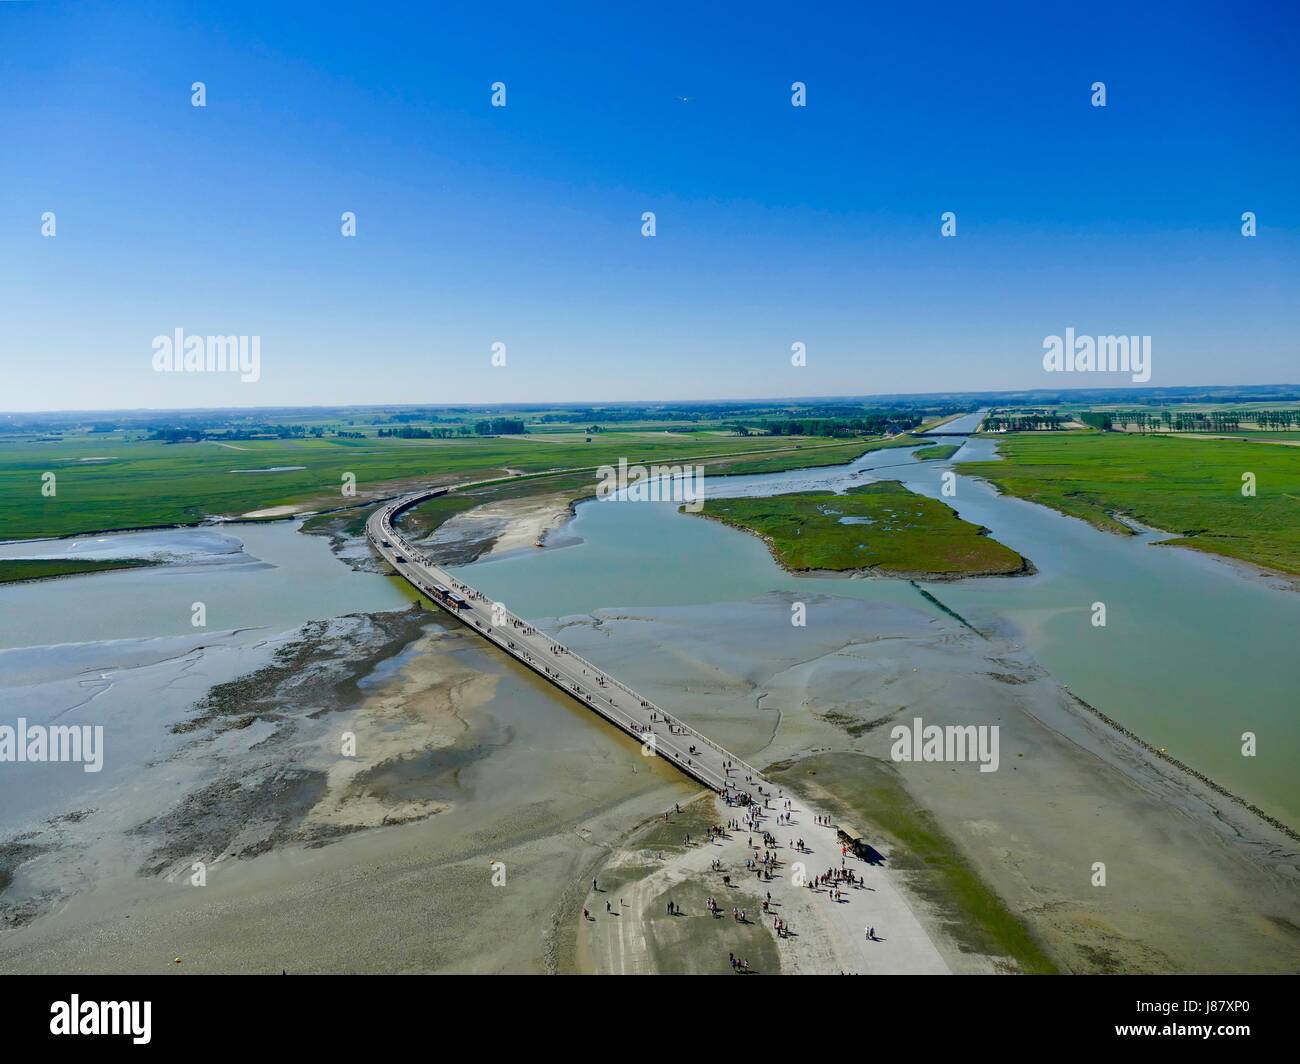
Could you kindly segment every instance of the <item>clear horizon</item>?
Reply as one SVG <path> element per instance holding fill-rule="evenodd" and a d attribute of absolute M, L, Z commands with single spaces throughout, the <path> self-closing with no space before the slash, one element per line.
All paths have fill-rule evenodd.
<path fill-rule="evenodd" d="M 515 402 L 460 400 L 425 402 L 411 400 L 367 403 L 301 403 L 224 406 L 164 407 L 98 407 L 24 410 L 18 409 L 0 410 L 0 416 L 41 414 L 45 415 L 169 413 L 311 409 L 437 409 L 489 407 L 562 409 L 581 406 L 603 407 L 703 405 L 737 403 L 773 404 L 784 403 L 850 402 L 858 400 L 903 400 L 952 397 L 968 397 L 974 401 L 984 401 L 996 396 L 1011 393 L 1087 392 L 1095 389 L 1081 386 L 1073 389 L 1002 389 L 982 391 L 942 391 L 869 394 L 752 396 L 714 396 L 685 399 L 611 399 L 607 400 L 537 399 Z M 1205 390 L 1271 388 L 1300 390 L 1300 385 L 1282 382 L 1257 382 L 1241 385 L 1197 384 L 1140 389 L 1154 393 L 1186 389 Z"/>

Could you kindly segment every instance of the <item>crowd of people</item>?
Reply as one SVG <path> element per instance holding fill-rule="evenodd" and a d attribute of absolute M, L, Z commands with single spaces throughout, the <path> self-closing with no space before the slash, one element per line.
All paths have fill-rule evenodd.
<path fill-rule="evenodd" d="M 770 817 L 775 816 L 775 823 L 783 826 L 796 823 L 793 803 L 779 792 L 775 798 L 760 785 L 754 785 L 761 797 L 755 797 L 729 783 L 718 792 L 730 806 L 738 808 L 740 814 L 706 828 L 707 842 L 719 845 L 743 831 L 748 831 L 747 843 L 750 853 L 745 860 L 745 869 L 754 873 L 757 881 L 770 883 L 777 878 L 784 863 L 780 856 L 781 845 L 774 834 L 763 825 Z M 807 880 L 806 885 L 812 890 L 825 893 L 834 902 L 847 902 L 849 888 L 863 889 L 865 880 L 849 866 L 849 847 L 842 841 L 847 837 L 840 833 L 840 867 L 831 867 Z M 779 941 L 794 935 L 790 922 L 780 913 L 769 889 L 760 903 L 763 916 L 770 917 L 772 931 Z M 713 858 L 709 865 L 710 872 L 719 875 L 722 885 L 729 889 L 735 885 L 722 859 Z M 711 894 L 706 901 L 707 910 L 714 919 L 725 916 L 726 908 Z M 803 837 L 788 839 L 788 849 L 802 854 L 813 852 Z M 751 924 L 747 910 L 737 905 L 730 905 L 732 920 L 739 924 Z M 730 968 L 737 973 L 752 972 L 748 962 L 730 953 Z M 666 913 L 670 916 L 683 916 L 682 909 L 672 900 L 666 900 Z M 833 827 L 830 816 L 815 815 L 814 822 L 821 827 Z M 677 803 L 672 810 L 663 814 L 665 823 L 682 809 Z M 878 941 L 874 926 L 865 930 L 868 941 Z M 693 836 L 687 831 L 683 836 L 683 844 L 689 848 Z M 583 917 L 594 920 L 584 906 Z M 597 880 L 592 879 L 592 890 L 598 890 Z M 613 914 L 612 906 L 606 901 L 606 911 Z"/>

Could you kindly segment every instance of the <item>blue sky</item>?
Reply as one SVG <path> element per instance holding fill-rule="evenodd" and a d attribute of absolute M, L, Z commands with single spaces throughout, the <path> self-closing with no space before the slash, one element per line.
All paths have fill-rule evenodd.
<path fill-rule="evenodd" d="M 1120 385 L 1128 378 L 1043 372 L 1042 338 L 1065 331 L 1151 335 L 1154 386 L 1300 381 L 1300 16 L 1293 5 L 1224 3 L 932 5 L 618 5 L 343 5 L 0 3 L 0 410 L 303 404 L 646 400 Z M 261 380 L 153 372 L 151 341 L 175 331 L 261 336 Z M 340 236 L 341 212 L 357 212 L 358 237 Z M 1240 215 L 1256 211 L 1260 235 L 1243 238 Z M 942 212 L 957 213 L 957 237 L 940 237 Z M 789 105 L 793 81 L 807 83 L 807 107 Z M 191 107 L 191 82 L 207 84 L 207 107 Z M 1092 82 L 1106 82 L 1107 107 L 1090 106 Z M 507 84 L 507 107 L 490 106 L 492 82 Z M 790 366 L 792 342 L 807 344 L 808 365 Z M 641 236 L 642 211 L 656 212 L 657 235 Z M 44 211 L 56 212 L 57 237 L 40 235 Z M 489 364 L 495 341 L 506 343 L 507 366 Z"/>

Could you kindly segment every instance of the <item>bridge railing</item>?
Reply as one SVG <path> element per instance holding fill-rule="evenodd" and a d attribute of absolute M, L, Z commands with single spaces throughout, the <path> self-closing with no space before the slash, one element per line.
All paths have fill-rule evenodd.
<path fill-rule="evenodd" d="M 558 643 L 566 655 L 601 677 L 650 709 L 656 712 L 668 722 L 688 734 L 720 755 L 737 767 L 756 777 L 761 775 L 757 769 L 740 759 L 713 740 L 677 717 L 669 714 L 661 707 L 576 653 Z"/>

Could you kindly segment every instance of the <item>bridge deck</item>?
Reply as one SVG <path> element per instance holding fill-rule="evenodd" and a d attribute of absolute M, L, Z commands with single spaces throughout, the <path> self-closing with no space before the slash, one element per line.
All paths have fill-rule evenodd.
<path fill-rule="evenodd" d="M 391 522 L 401 513 L 429 496 L 422 494 L 387 503 L 367 521 L 367 534 L 373 546 L 398 573 L 442 609 L 463 621 L 485 638 L 641 743 L 643 752 L 665 757 L 687 774 L 717 793 L 747 794 L 754 798 L 761 779 L 759 771 L 610 675 L 427 559 L 421 550 L 411 544 Z M 461 598 L 465 605 L 459 606 L 436 588 L 440 586 Z"/>

